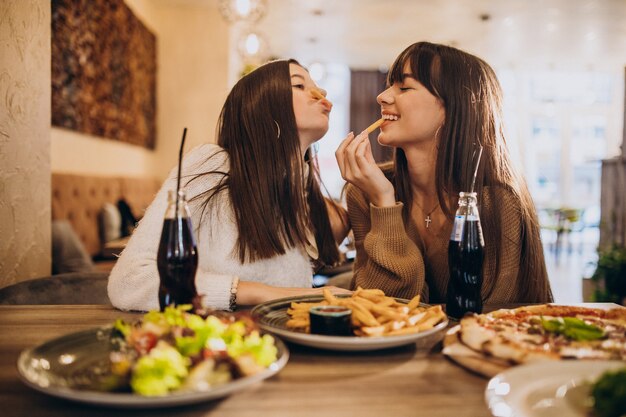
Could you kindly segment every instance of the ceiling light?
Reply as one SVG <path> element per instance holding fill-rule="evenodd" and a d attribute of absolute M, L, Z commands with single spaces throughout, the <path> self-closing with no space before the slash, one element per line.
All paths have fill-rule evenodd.
<path fill-rule="evenodd" d="M 238 50 L 240 54 L 244 59 L 257 58 L 263 58 L 266 54 L 268 48 L 266 39 L 259 31 L 250 30 L 242 33 L 238 42 Z"/>
<path fill-rule="evenodd" d="M 218 7 L 221 14 L 228 22 L 232 23 L 242 21 L 253 23 L 258 21 L 265 16 L 267 9 L 267 0 L 219 0 Z"/>
<path fill-rule="evenodd" d="M 256 33 L 251 33 L 246 36 L 244 40 L 245 50 L 248 55 L 255 55 L 259 52 L 260 48 L 260 42 L 259 37 Z"/>

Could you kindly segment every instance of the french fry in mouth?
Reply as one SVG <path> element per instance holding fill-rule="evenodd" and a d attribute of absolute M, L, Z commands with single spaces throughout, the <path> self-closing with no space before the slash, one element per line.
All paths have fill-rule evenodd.
<path fill-rule="evenodd" d="M 326 98 L 319 90 L 315 89 L 311 89 L 311 95 L 315 98 L 321 100 L 326 100 Z"/>
<path fill-rule="evenodd" d="M 380 119 L 371 124 L 366 130 L 368 134 L 372 133 L 375 130 L 380 127 L 380 125 L 386 120 L 382 118 L 380 118 Z"/>

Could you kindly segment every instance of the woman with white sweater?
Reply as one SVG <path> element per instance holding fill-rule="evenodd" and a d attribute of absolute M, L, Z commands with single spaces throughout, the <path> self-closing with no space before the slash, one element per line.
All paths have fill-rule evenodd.
<path fill-rule="evenodd" d="M 182 167 L 181 183 L 185 188 L 197 243 L 198 263 L 196 287 L 204 306 L 217 309 L 233 309 L 238 305 L 254 305 L 268 300 L 295 295 L 321 293 L 312 287 L 313 265 L 336 263 L 339 259 L 338 244 L 348 232 L 348 221 L 344 210 L 321 195 L 318 171 L 308 148 L 326 133 L 332 105 L 310 77 L 307 71 L 294 60 L 282 60 L 265 64 L 239 80 L 226 99 L 218 121 L 217 145 L 206 144 L 193 149 L 185 156 Z M 156 259 L 167 201 L 167 191 L 176 189 L 176 172 L 174 168 L 147 210 L 109 277 L 108 294 L 113 306 L 126 310 L 147 310 L 159 308 L 158 296 L 159 280 Z M 333 287 L 334 292 L 344 291 Z"/>

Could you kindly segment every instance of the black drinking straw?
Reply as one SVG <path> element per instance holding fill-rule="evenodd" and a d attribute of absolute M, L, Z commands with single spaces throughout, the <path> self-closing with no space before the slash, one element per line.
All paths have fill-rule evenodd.
<path fill-rule="evenodd" d="M 185 126 L 183 133 L 179 152 L 178 169 L 177 177 L 176 198 L 175 218 L 178 219 L 179 196 L 180 182 L 181 175 L 182 159 L 184 146 L 187 130 Z"/>
<path fill-rule="evenodd" d="M 477 173 L 481 158 L 483 150 L 483 147 L 479 142 L 478 147 L 479 145 L 478 151 L 478 155 L 476 159 L 475 164 L 474 172 L 471 184 L 470 192 L 474 192 L 474 188 L 477 175 Z M 476 149 L 475 151 L 474 156 L 476 153 Z"/>

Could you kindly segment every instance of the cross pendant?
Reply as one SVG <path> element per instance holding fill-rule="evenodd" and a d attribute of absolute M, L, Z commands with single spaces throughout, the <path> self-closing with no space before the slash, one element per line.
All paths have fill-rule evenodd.
<path fill-rule="evenodd" d="M 430 224 L 432 220 L 431 219 L 429 214 L 425 219 L 426 227 L 427 228 L 429 228 Z"/>

